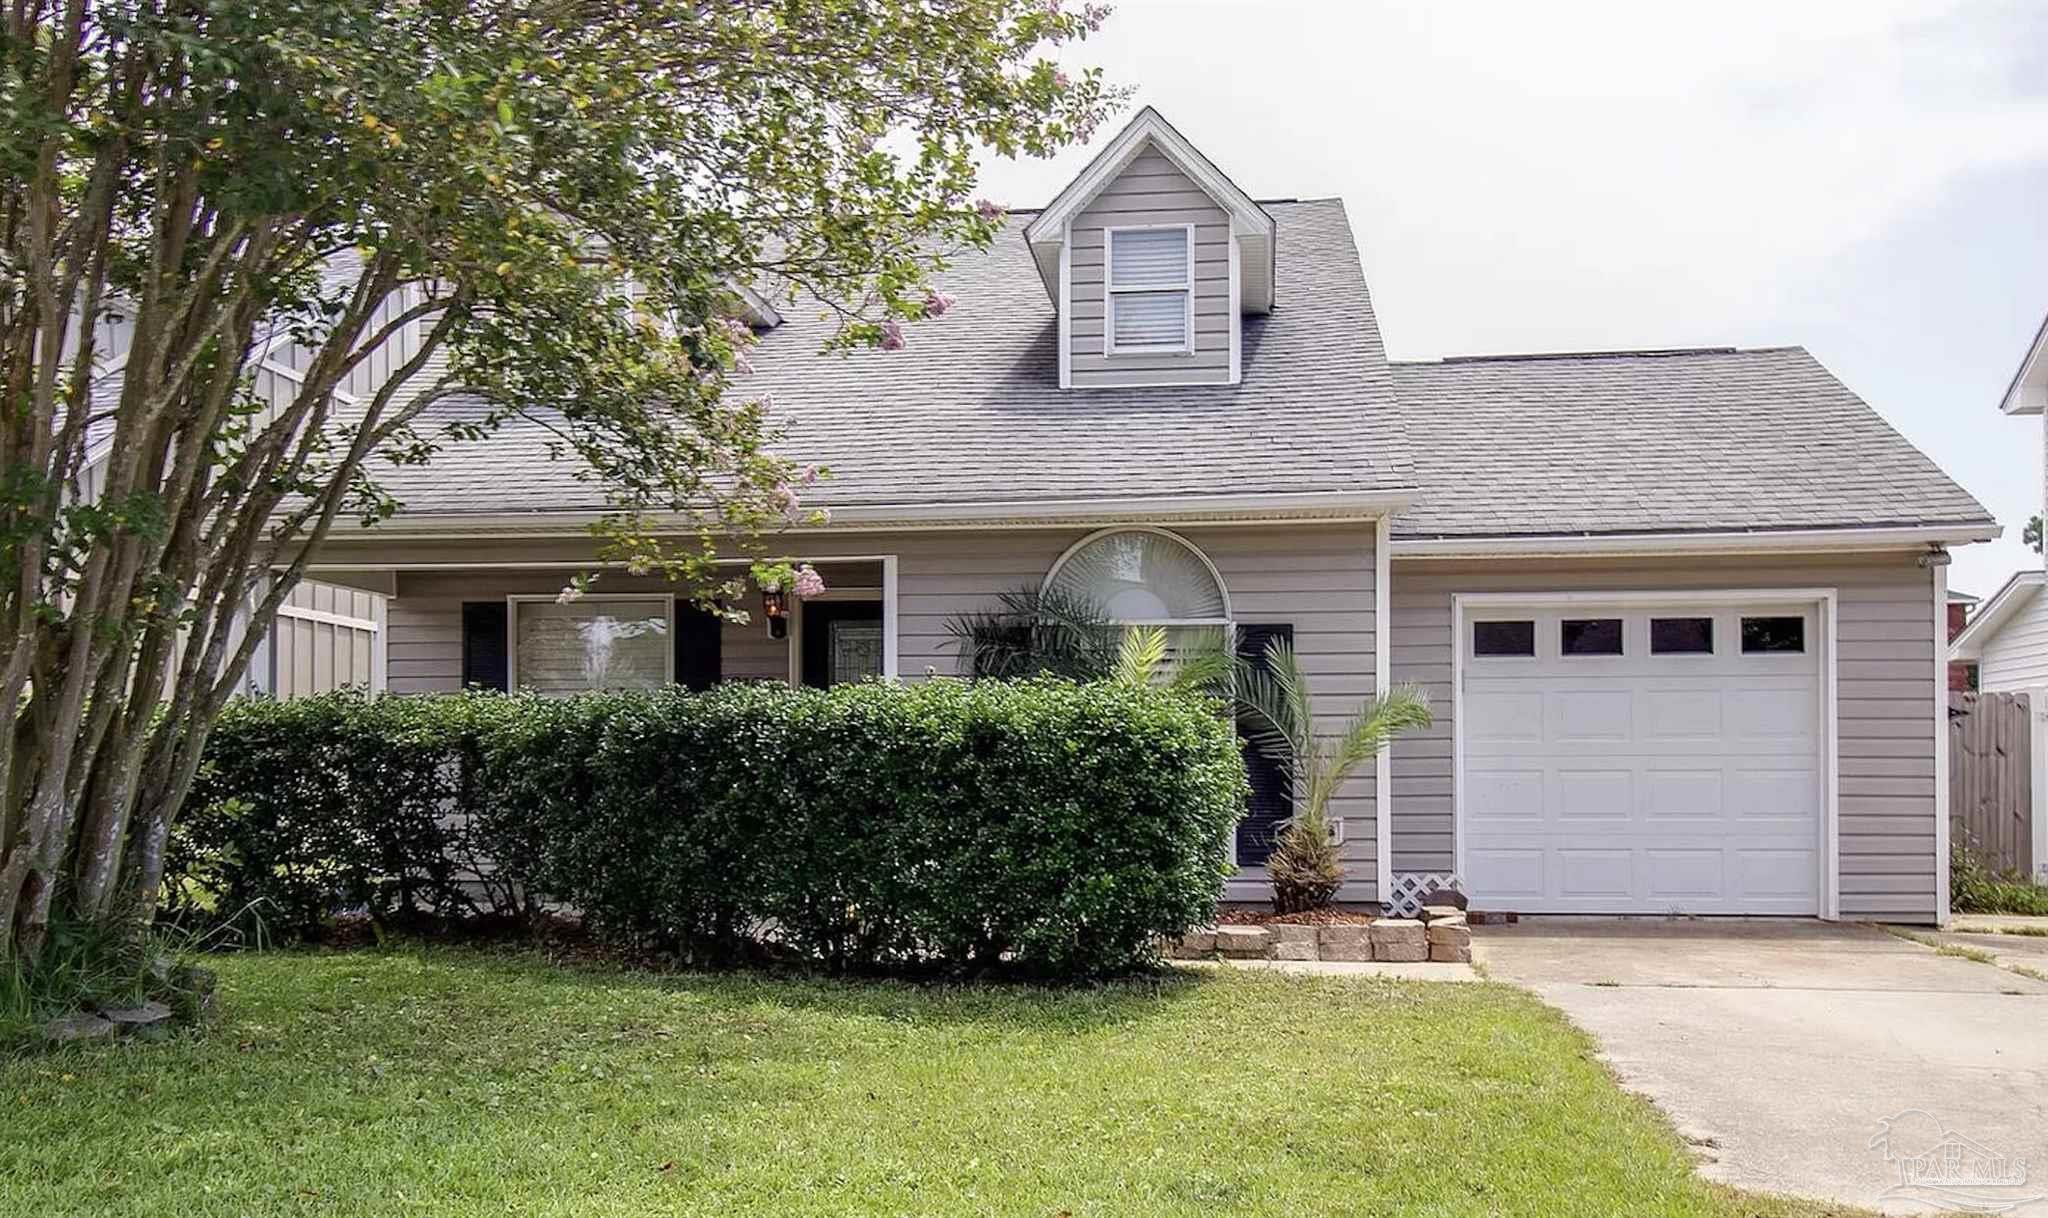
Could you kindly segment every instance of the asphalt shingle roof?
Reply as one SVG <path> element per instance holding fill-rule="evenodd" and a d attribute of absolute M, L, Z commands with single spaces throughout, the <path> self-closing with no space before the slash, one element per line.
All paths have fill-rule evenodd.
<path fill-rule="evenodd" d="M 1409 538 L 1982 523 L 1987 511 L 1802 348 L 1486 357 L 1391 365 L 1418 486 L 1414 506 L 1394 521 L 1394 535 Z"/>
<path fill-rule="evenodd" d="M 1166 495 L 1395 490 L 1413 484 L 1383 347 L 1344 207 L 1336 200 L 1266 204 L 1276 221 L 1278 302 L 1271 315 L 1245 317 L 1241 385 L 1060 390 L 1056 318 L 1022 236 L 1023 217 L 1013 218 L 989 253 L 964 255 L 937 281 L 959 301 L 945 316 L 909 326 L 902 351 L 823 352 L 835 324 L 813 303 L 779 304 L 785 323 L 764 334 L 751 357 L 757 371 L 737 386 L 748 394 L 770 393 L 789 434 L 778 450 L 796 460 L 827 463 L 835 475 L 805 499 L 814 505 L 1002 503 Z M 411 513 L 546 510 L 603 506 L 597 487 L 546 455 L 546 433 L 515 425 L 485 442 L 453 446 L 426 468 L 378 473 Z"/>
<path fill-rule="evenodd" d="M 742 391 L 771 394 L 788 431 L 783 453 L 832 466 L 835 477 L 806 496 L 812 506 L 993 504 L 1151 496 L 1412 489 L 1413 505 L 1393 523 L 1400 538 L 1561 535 L 1988 523 L 1987 511 L 1802 349 L 1589 353 L 1388 364 L 1342 203 L 1331 200 L 1266 204 L 1278 225 L 1278 300 L 1272 315 L 1245 317 L 1241 385 L 1062 391 L 1057 384 L 1057 322 L 1015 218 L 989 253 L 962 256 L 940 281 L 960 302 L 945 316 L 909 327 L 905 350 L 825 353 L 833 324 L 814 302 L 781 305 L 785 322 L 762 336 Z M 600 487 L 549 455 L 547 430 L 518 422 L 485 441 L 453 445 L 428 467 L 378 471 L 410 514 L 584 510 L 605 506 Z M 476 409 L 454 401 L 441 414 Z"/>

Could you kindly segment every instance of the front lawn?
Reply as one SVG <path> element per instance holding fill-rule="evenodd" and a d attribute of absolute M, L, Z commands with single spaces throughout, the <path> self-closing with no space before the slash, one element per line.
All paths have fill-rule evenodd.
<path fill-rule="evenodd" d="M 241 956 L 219 960 L 226 1016 L 209 1033 L 159 1045 L 111 1045 L 0 1064 L 0 1214 L 142 1216 L 280 1214 L 844 1216 L 853 1214 L 1093 1216 L 1259 1214 L 1818 1215 L 1827 1208 L 1740 1195 L 1698 1182 L 1671 1134 L 1647 1106 L 1618 1092 L 1575 1030 L 1532 998 L 1503 986 L 1369 982 L 1230 972 L 1075 991 L 652 976 L 554 967 L 529 957 L 437 950 Z"/>

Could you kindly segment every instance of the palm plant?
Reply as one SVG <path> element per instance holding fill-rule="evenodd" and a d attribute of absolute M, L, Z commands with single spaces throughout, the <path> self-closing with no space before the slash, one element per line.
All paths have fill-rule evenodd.
<path fill-rule="evenodd" d="M 1428 725 L 1432 719 L 1425 694 L 1413 685 L 1395 687 L 1364 705 L 1336 734 L 1316 731 L 1311 687 L 1292 648 L 1277 638 L 1267 646 L 1263 665 L 1240 664 L 1236 676 L 1236 697 L 1249 735 L 1257 747 L 1288 767 L 1297 792 L 1296 812 L 1285 824 L 1267 863 L 1277 913 L 1300 912 L 1328 905 L 1341 886 L 1345 873 L 1332 838 L 1328 805 L 1354 771 L 1373 758 L 1400 732 Z"/>
<path fill-rule="evenodd" d="M 1202 631 L 1185 636 L 1175 648 L 1165 628 L 1154 626 L 1125 628 L 1110 675 L 1111 679 L 1129 684 L 1156 685 L 1177 692 L 1201 692 L 1228 696 L 1236 666 L 1220 631 Z"/>
<path fill-rule="evenodd" d="M 1094 602 L 1050 588 L 1017 590 L 999 595 L 997 609 L 961 615 L 946 623 L 961 656 L 966 676 L 998 679 L 1053 675 L 1080 681 L 1101 679 L 1114 665 L 1119 645 L 1119 633 Z"/>

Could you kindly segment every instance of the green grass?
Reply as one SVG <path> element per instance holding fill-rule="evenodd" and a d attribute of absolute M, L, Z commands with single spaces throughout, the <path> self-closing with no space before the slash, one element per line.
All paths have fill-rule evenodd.
<path fill-rule="evenodd" d="M 1987 950 L 1966 945 L 1939 943 L 1935 945 L 1935 953 L 1940 956 L 1959 958 L 1986 964 L 1997 964 L 1997 958 L 1994 953 Z"/>
<path fill-rule="evenodd" d="M 138 1216 L 274 1214 L 567 1215 L 1105 1215 L 1818 1215 L 1839 1210 L 1733 1193 L 1699 1181 L 1669 1128 L 1645 1103 L 1619 1092 L 1582 1035 L 1528 995 L 1502 985 L 1376 982 L 1224 970 L 1074 992 L 645 975 L 554 967 L 533 958 L 447 949 L 248 955 L 219 959 L 224 1015 L 212 1029 L 155 1045 L 104 1045 L 0 1063 L 0 1214 Z"/>

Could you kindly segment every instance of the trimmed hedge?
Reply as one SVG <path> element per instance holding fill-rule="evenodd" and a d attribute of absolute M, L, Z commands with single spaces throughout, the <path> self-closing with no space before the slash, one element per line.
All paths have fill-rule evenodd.
<path fill-rule="evenodd" d="M 365 699 L 343 696 L 237 706 L 214 731 L 203 799 L 180 828 L 181 857 L 208 861 L 183 873 L 225 910 L 262 895 L 298 911 L 314 910 L 324 887 L 334 903 L 449 915 L 484 912 L 461 878 L 468 863 L 488 858 L 504 904 L 513 891 L 539 892 L 578 910 L 602 936 L 678 948 L 698 959 L 737 959 L 763 938 L 784 952 L 836 969 L 1012 970 L 1050 976 L 1100 976 L 1149 961 L 1158 937 L 1177 934 L 1212 917 L 1247 782 L 1230 722 L 1201 700 L 1127 685 L 1036 680 L 853 685 L 824 691 L 737 683 L 705 693 L 604 694 L 561 700 L 476 695 Z"/>
<path fill-rule="evenodd" d="M 482 695 L 374 699 L 348 691 L 284 702 L 263 698 L 235 699 L 213 727 L 192 792 L 167 844 L 163 916 L 187 922 L 242 921 L 270 938 L 312 938 L 341 911 L 364 910 L 380 922 L 472 918 L 513 912 L 516 896 L 508 883 L 474 883 L 486 853 L 474 833 L 478 739 L 512 711 L 512 700 Z"/>

